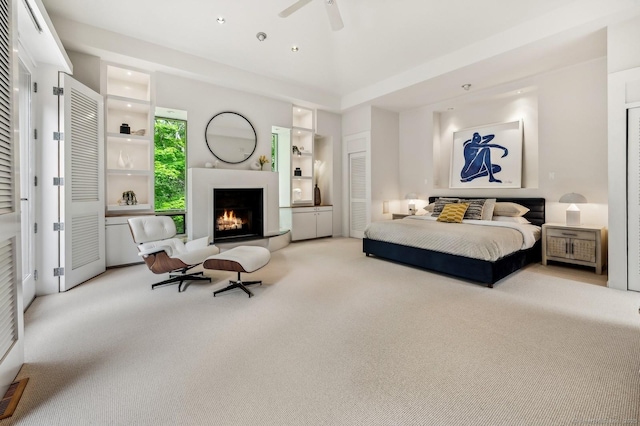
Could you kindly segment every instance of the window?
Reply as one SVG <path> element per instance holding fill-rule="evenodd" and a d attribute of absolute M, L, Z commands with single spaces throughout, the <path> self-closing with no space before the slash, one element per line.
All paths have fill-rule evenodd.
<path fill-rule="evenodd" d="M 187 136 L 186 132 L 187 122 L 183 120 L 160 117 L 156 117 L 155 121 L 154 142 L 155 194 L 155 208 L 157 213 L 171 216 L 176 224 L 178 234 L 186 233 L 185 224 L 185 213 L 186 205 L 185 201 L 186 185 L 186 150 Z"/>

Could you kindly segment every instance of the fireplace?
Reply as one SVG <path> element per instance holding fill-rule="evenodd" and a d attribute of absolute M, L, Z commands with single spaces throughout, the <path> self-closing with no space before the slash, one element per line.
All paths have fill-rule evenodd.
<path fill-rule="evenodd" d="M 217 189 L 213 188 L 213 220 L 214 242 L 225 242 L 233 240 L 259 238 L 263 237 L 264 233 L 263 214 L 263 188 L 255 188 Z"/>

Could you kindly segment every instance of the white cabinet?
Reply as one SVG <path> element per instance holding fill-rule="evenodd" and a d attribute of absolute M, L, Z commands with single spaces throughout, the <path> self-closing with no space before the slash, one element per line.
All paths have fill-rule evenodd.
<path fill-rule="evenodd" d="M 153 130 L 154 116 L 151 74 L 144 72 L 110 64 L 104 64 L 102 85 L 105 98 L 106 135 L 105 139 L 106 159 L 106 212 L 141 211 L 154 211 L 154 134 Z M 123 192 L 133 191 L 136 199 L 134 203 L 123 203 Z"/>
<path fill-rule="evenodd" d="M 546 265 L 548 260 L 575 264 L 594 267 L 597 274 L 602 274 L 603 267 L 606 265 L 607 249 L 607 239 L 606 228 L 599 226 L 580 225 L 576 226 L 570 226 L 562 224 L 556 224 L 548 223 L 543 225 L 542 230 L 542 264 Z"/>
<path fill-rule="evenodd" d="M 120 216 L 118 217 L 109 217 L 105 218 L 106 224 L 105 238 L 106 242 L 106 266 L 111 267 L 144 262 L 138 254 L 137 244 L 133 240 L 131 232 L 127 222 L 127 217 Z"/>
<path fill-rule="evenodd" d="M 297 207 L 285 209 L 281 209 L 281 226 L 290 223 L 291 235 L 292 241 L 296 241 L 331 236 L 333 232 L 333 210 L 332 206 L 318 206 L 314 207 Z"/>

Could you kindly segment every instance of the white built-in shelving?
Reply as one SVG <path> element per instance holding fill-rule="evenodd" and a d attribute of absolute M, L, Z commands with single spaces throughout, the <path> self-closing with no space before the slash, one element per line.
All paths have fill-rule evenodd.
<path fill-rule="evenodd" d="M 113 64 L 103 64 L 103 92 L 105 96 L 106 138 L 106 187 L 107 213 L 113 212 L 121 213 L 125 212 L 154 211 L 154 144 L 153 135 L 154 112 L 152 75 L 147 72 Z M 122 194 L 127 191 L 134 191 L 138 204 L 128 205 L 122 203 Z M 130 128 L 129 134 L 122 131 L 121 126 L 126 123 Z"/>

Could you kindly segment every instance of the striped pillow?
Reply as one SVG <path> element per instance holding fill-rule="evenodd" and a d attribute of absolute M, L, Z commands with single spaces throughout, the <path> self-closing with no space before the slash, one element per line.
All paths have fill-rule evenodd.
<path fill-rule="evenodd" d="M 465 219 L 482 220 L 482 215 L 484 206 L 487 199 L 465 199 L 461 201 L 469 204 L 469 206 L 465 213 L 464 218 Z"/>
<path fill-rule="evenodd" d="M 443 222 L 454 223 L 461 223 L 464 217 L 465 213 L 469 206 L 469 203 L 450 203 L 452 204 L 445 205 L 440 215 L 438 216 L 437 221 Z"/>
<path fill-rule="evenodd" d="M 460 199 L 456 198 L 438 198 L 434 203 L 432 215 L 434 217 L 438 217 L 442 211 L 445 206 L 445 205 L 450 204 L 458 203 Z"/>

